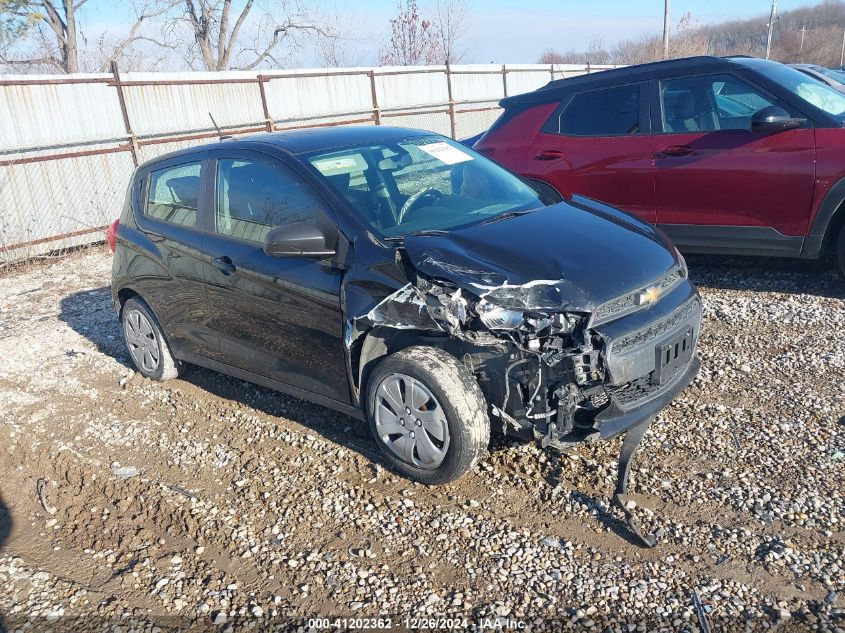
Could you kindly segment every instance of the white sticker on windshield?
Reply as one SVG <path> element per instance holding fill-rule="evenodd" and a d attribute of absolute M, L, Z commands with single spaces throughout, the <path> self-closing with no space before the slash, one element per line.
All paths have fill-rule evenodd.
<path fill-rule="evenodd" d="M 351 155 L 335 157 L 326 159 L 316 160 L 311 163 L 324 175 L 329 176 L 349 173 L 366 170 L 367 166 L 366 162 L 360 154 L 355 154 Z"/>
<path fill-rule="evenodd" d="M 446 164 L 451 165 L 467 161 L 473 160 L 473 157 L 460 150 L 460 149 L 445 142 L 437 142 L 425 145 L 420 145 L 419 149 Z"/>

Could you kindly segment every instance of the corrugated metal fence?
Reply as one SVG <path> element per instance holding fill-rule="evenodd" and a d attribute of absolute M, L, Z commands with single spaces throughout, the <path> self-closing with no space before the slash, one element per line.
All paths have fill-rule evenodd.
<path fill-rule="evenodd" d="M 499 114 L 498 100 L 506 96 L 534 90 L 551 80 L 608 68 L 565 65 L 464 65 L 456 66 L 358 68 L 261 73 L 250 72 L 190 73 L 119 73 L 64 76 L 0 76 L 0 262 L 8 262 L 101 240 L 107 224 L 119 215 L 125 189 L 134 166 L 157 155 L 196 144 L 217 136 L 208 113 L 225 133 L 232 135 L 316 126 L 359 124 L 385 124 L 423 128 L 459 139 L 485 130 Z"/>

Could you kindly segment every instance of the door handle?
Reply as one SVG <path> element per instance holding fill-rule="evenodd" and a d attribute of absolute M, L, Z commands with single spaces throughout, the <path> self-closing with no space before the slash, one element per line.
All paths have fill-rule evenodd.
<path fill-rule="evenodd" d="M 658 157 L 678 157 L 690 155 L 694 152 L 693 148 L 687 145 L 672 145 L 664 148 L 658 152 Z"/>
<path fill-rule="evenodd" d="M 533 157 L 537 160 L 546 161 L 555 160 L 564 156 L 564 152 L 560 150 L 550 149 L 548 150 L 544 150 Z"/>
<path fill-rule="evenodd" d="M 225 275 L 230 275 L 236 271 L 236 267 L 229 256 L 222 256 L 222 257 L 214 258 L 211 261 L 212 265 L 214 266 L 219 270 Z"/>

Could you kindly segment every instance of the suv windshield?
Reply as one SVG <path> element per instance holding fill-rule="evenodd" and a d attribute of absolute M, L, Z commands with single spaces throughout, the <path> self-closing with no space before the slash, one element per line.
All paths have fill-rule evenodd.
<path fill-rule="evenodd" d="M 824 83 L 805 74 L 794 68 L 778 64 L 755 67 L 757 71 L 779 84 L 799 97 L 825 112 L 845 121 L 845 95 Z"/>
<path fill-rule="evenodd" d="M 818 72 L 840 83 L 845 84 L 845 74 L 841 71 L 834 70 L 819 66 L 813 66 L 812 68 Z"/>
<path fill-rule="evenodd" d="M 341 196 L 373 231 L 384 238 L 396 238 L 415 233 L 454 229 L 478 223 L 514 212 L 528 211 L 544 206 L 537 192 L 514 175 L 468 148 L 438 135 L 348 147 L 337 151 L 308 155 L 307 160 L 334 191 Z"/>

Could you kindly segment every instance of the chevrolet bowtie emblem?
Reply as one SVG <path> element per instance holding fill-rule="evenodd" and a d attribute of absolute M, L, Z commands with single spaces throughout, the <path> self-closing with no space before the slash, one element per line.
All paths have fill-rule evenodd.
<path fill-rule="evenodd" d="M 646 289 L 638 295 L 639 303 L 641 305 L 651 304 L 654 303 L 660 298 L 662 291 L 660 288 L 652 286 Z"/>

